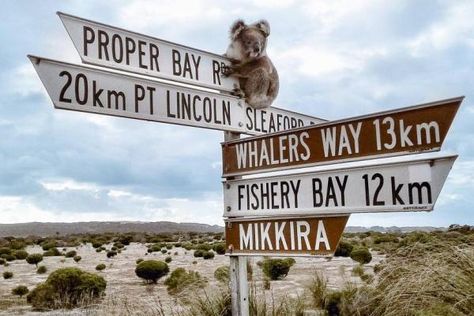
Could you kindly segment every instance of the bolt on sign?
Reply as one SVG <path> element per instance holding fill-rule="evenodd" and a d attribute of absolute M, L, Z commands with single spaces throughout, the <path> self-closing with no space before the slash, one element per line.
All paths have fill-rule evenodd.
<path fill-rule="evenodd" d="M 254 216 L 328 215 L 355 213 L 387 212 L 392 211 L 404 212 L 409 211 L 431 211 L 433 208 L 457 155 L 432 158 L 420 158 L 408 161 L 376 163 L 346 168 L 342 167 L 304 173 L 267 177 L 224 181 L 224 217 Z"/>
<path fill-rule="evenodd" d="M 117 69 L 200 86 L 229 92 L 240 83 L 235 78 L 221 76 L 221 67 L 231 64 L 229 60 L 223 56 L 174 43 L 100 23 L 58 12 L 59 16 L 83 62 L 89 64 Z"/>
<path fill-rule="evenodd" d="M 304 167 L 341 162 L 410 154 L 431 151 L 439 151 L 450 126 L 464 97 L 459 97 L 450 99 L 352 118 L 325 123 L 293 130 L 253 137 L 222 143 L 223 171 L 223 177 Z"/>
<path fill-rule="evenodd" d="M 271 131 L 289 129 L 321 122 L 323 120 L 276 108 L 271 108 L 263 110 L 256 110 L 249 106 L 243 101 L 234 96 L 206 91 L 110 72 L 104 70 L 71 64 L 34 56 L 29 57 L 54 104 L 55 108 L 167 123 L 198 127 L 256 135 Z"/>
<path fill-rule="evenodd" d="M 226 222 L 225 230 L 227 253 L 237 255 L 249 255 L 256 256 L 260 255 L 323 256 L 333 255 L 336 249 L 346 224 L 349 216 L 330 217 L 310 217 L 284 218 L 278 219 L 272 218 L 256 219 L 250 220 L 246 219 L 230 220 Z"/>

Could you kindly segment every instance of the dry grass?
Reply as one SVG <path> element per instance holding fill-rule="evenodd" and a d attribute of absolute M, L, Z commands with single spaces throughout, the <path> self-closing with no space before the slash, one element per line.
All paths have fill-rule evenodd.
<path fill-rule="evenodd" d="M 418 245 L 409 249 L 402 249 L 400 254 L 392 256 L 380 274 L 375 290 L 375 294 L 366 307 L 362 306 L 357 309 L 361 311 L 369 310 L 371 315 L 401 316 L 408 315 L 416 315 L 425 311 L 430 312 L 438 310 L 449 311 L 449 315 L 473 315 L 474 307 L 474 248 L 462 248 L 455 246 L 444 246 L 440 243 L 434 252 L 424 252 L 425 245 Z"/>

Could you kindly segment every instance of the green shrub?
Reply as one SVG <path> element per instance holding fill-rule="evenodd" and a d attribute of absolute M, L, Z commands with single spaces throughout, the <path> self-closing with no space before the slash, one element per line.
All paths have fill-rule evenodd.
<path fill-rule="evenodd" d="M 166 254 L 168 252 L 166 248 L 163 248 L 161 251 L 162 254 Z"/>
<path fill-rule="evenodd" d="M 102 252 L 102 249 L 100 247 L 96 249 L 96 253 L 98 253 Z"/>
<path fill-rule="evenodd" d="M 171 244 L 166 244 L 166 249 L 169 250 L 173 248 L 173 245 Z"/>
<path fill-rule="evenodd" d="M 12 251 L 10 248 L 5 247 L 1 247 L 0 250 L 0 256 L 6 254 L 10 255 Z"/>
<path fill-rule="evenodd" d="M 167 264 L 163 261 L 151 260 L 145 260 L 138 264 L 135 270 L 136 275 L 144 280 L 149 283 L 156 283 L 158 279 L 165 275 L 169 272 L 169 268 Z"/>
<path fill-rule="evenodd" d="M 117 252 L 112 250 L 111 250 L 107 252 L 107 257 L 110 258 L 111 258 L 117 255 Z"/>
<path fill-rule="evenodd" d="M 207 251 L 203 253 L 203 259 L 207 260 L 209 259 L 213 259 L 215 256 L 214 252 L 210 251 Z"/>
<path fill-rule="evenodd" d="M 288 259 L 265 259 L 262 264 L 262 270 L 265 275 L 266 276 L 272 280 L 277 280 L 286 277 L 291 267 L 294 263 L 292 260 L 287 260 L 291 258 L 286 258 Z"/>
<path fill-rule="evenodd" d="M 352 260 L 359 262 L 360 264 L 364 264 L 368 263 L 372 260 L 372 256 L 367 248 L 363 247 L 358 247 L 354 249 L 353 249 L 350 256 Z"/>
<path fill-rule="evenodd" d="M 363 266 L 360 264 L 358 265 L 353 267 L 352 272 L 353 275 L 361 277 L 365 274 Z"/>
<path fill-rule="evenodd" d="M 98 271 L 101 271 L 105 269 L 106 267 L 106 265 L 102 263 L 100 264 L 98 264 L 95 269 Z"/>
<path fill-rule="evenodd" d="M 140 258 L 136 260 L 136 264 L 138 264 L 144 261 L 144 259 L 142 258 Z"/>
<path fill-rule="evenodd" d="M 26 261 L 30 264 L 35 264 L 37 268 L 39 261 L 40 263 L 43 259 L 43 255 L 38 253 L 34 253 L 36 254 L 30 254 L 26 259 Z"/>
<path fill-rule="evenodd" d="M 188 289 L 192 287 L 203 287 L 206 281 L 202 278 L 198 272 L 192 271 L 187 271 L 183 268 L 176 268 L 171 274 L 165 281 L 164 283 L 167 287 L 167 290 L 170 295 L 174 295 L 180 293 L 185 289 Z"/>
<path fill-rule="evenodd" d="M 48 309 L 71 308 L 76 307 L 80 304 L 88 304 L 102 296 L 106 287 L 106 282 L 104 278 L 98 275 L 86 272 L 76 268 L 62 268 L 51 273 L 45 282 L 40 284 L 27 295 L 27 302 L 31 304 L 36 309 Z"/>
<path fill-rule="evenodd" d="M 2 257 L 2 258 L 9 262 L 14 261 L 16 259 L 15 256 L 14 256 L 10 254 L 4 254 L 0 256 Z"/>
<path fill-rule="evenodd" d="M 195 250 L 194 253 L 194 257 L 203 257 L 203 256 L 205 252 L 206 251 L 202 250 L 198 249 L 199 250 Z"/>
<path fill-rule="evenodd" d="M 216 280 L 224 284 L 228 284 L 230 279 L 230 267 L 228 266 L 220 266 L 222 267 L 218 267 L 214 272 L 214 276 Z"/>
<path fill-rule="evenodd" d="M 193 261 L 192 263 L 193 265 L 197 264 L 197 261 Z"/>
<path fill-rule="evenodd" d="M 72 251 L 68 251 L 65 255 L 66 258 L 72 258 L 76 256 L 77 254 L 78 253 L 74 250 L 70 250 Z"/>
<path fill-rule="evenodd" d="M 5 271 L 4 273 L 3 271 L 3 278 L 5 279 L 9 279 L 13 277 L 13 273 L 9 271 Z"/>
<path fill-rule="evenodd" d="M 50 242 L 46 242 L 42 244 L 42 248 L 44 251 L 48 251 L 48 250 L 57 246 L 57 243 L 54 241 L 48 241 Z"/>
<path fill-rule="evenodd" d="M 4 265 L 6 262 L 7 261 L 3 258 L 0 258 L 0 265 Z"/>
<path fill-rule="evenodd" d="M 52 248 L 51 248 L 43 253 L 43 257 L 54 256 L 60 256 L 62 255 L 60 251 L 55 247 L 54 247 Z"/>
<path fill-rule="evenodd" d="M 341 240 L 335 252 L 334 256 L 339 257 L 349 257 L 354 247 L 351 243 Z"/>
<path fill-rule="evenodd" d="M 37 269 L 37 273 L 39 274 L 43 274 L 47 272 L 47 270 L 46 266 L 42 265 L 43 266 L 39 266 Z"/>
<path fill-rule="evenodd" d="M 172 260 L 173 259 L 169 256 L 165 258 L 165 262 L 168 263 L 170 263 Z"/>
<path fill-rule="evenodd" d="M 29 290 L 26 286 L 22 285 L 20 285 L 12 289 L 11 293 L 14 295 L 20 296 L 20 298 L 27 294 L 29 291 Z"/>
<path fill-rule="evenodd" d="M 93 241 L 92 244 L 93 248 L 100 249 L 100 248 L 103 244 L 103 242 L 99 241 Z"/>
<path fill-rule="evenodd" d="M 217 254 L 221 255 L 225 254 L 226 248 L 224 243 L 218 243 L 214 245 L 213 244 L 213 249 Z"/>
<path fill-rule="evenodd" d="M 77 263 L 78 262 L 82 259 L 81 256 L 74 256 L 73 260 Z"/>
<path fill-rule="evenodd" d="M 22 260 L 27 259 L 25 258 L 29 255 L 28 254 L 25 250 L 18 250 L 16 251 L 15 251 L 13 255 L 14 255 L 17 260 Z"/>

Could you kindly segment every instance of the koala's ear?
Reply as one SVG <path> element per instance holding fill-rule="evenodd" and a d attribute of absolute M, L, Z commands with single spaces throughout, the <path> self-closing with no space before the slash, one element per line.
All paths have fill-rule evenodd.
<path fill-rule="evenodd" d="M 239 19 L 240 20 L 236 20 L 232 25 L 230 29 L 230 36 L 232 40 L 235 40 L 240 33 L 246 26 L 243 20 Z"/>
<path fill-rule="evenodd" d="M 267 38 L 270 34 L 270 26 L 268 22 L 269 21 L 264 20 L 260 20 L 253 25 L 262 32 Z"/>

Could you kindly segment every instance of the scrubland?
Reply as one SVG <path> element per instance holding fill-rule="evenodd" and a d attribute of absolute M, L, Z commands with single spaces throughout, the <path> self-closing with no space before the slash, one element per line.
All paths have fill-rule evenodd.
<path fill-rule="evenodd" d="M 11 315 L 230 315 L 230 295 L 228 283 L 228 270 L 229 258 L 223 254 L 225 249 L 222 233 L 197 233 L 153 234 L 133 233 L 121 234 L 105 233 L 101 234 L 18 238 L 10 237 L 0 238 L 0 314 Z M 309 258 L 277 259 L 254 257 L 249 259 L 248 268 L 250 315 L 474 315 L 474 228 L 467 226 L 453 226 L 446 231 L 399 233 L 345 233 L 333 258 Z"/>

